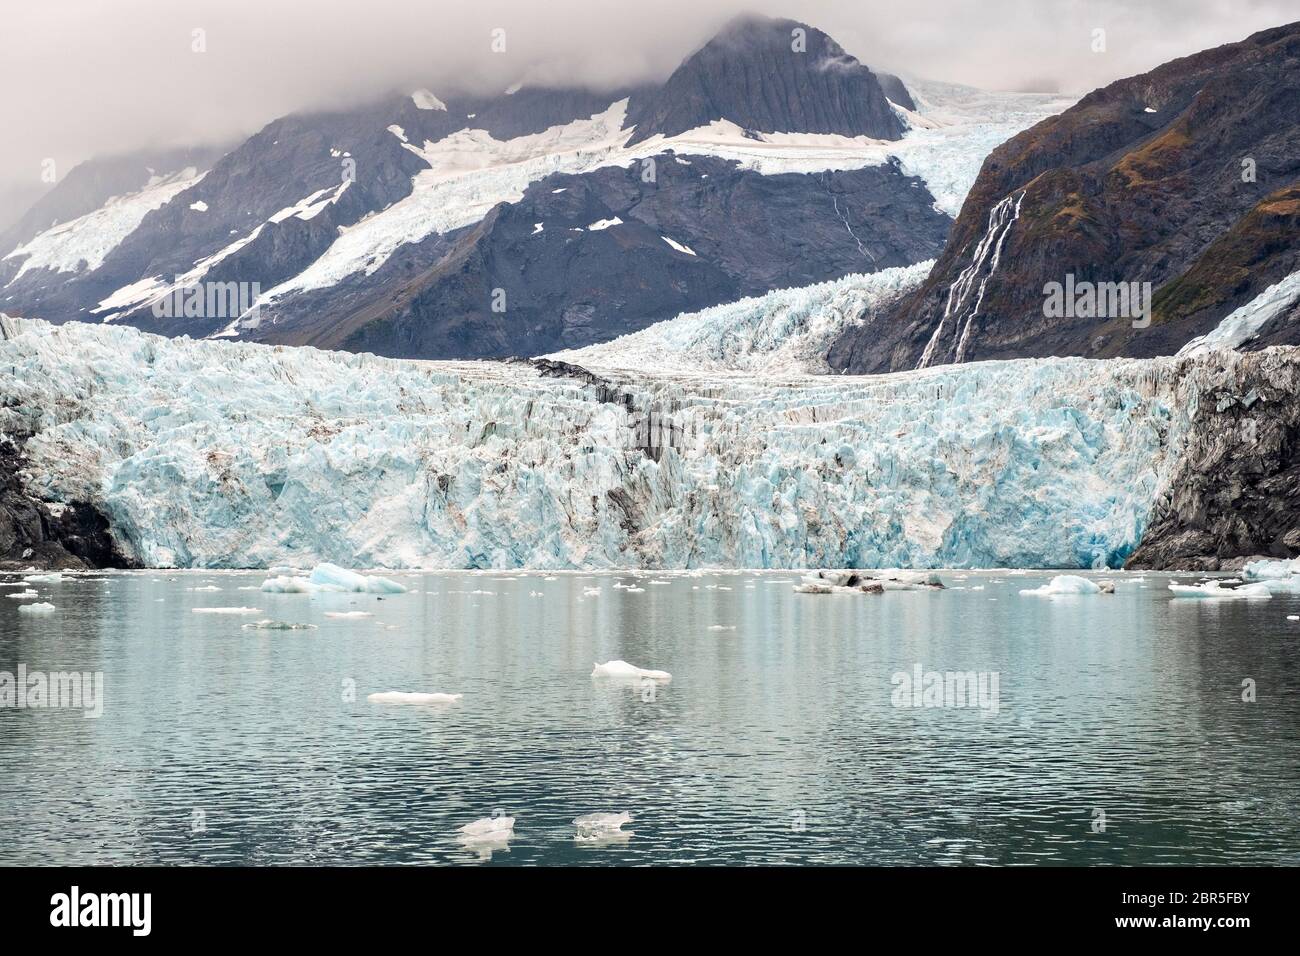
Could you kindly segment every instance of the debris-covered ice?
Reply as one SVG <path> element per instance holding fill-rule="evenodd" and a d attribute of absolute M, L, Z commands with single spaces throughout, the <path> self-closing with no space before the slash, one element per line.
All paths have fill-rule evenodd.
<path fill-rule="evenodd" d="M 623 825 L 631 823 L 633 818 L 628 812 L 597 812 L 576 817 L 573 822 L 576 830 L 575 839 L 579 842 L 602 842 L 631 837 L 631 832 L 621 830 Z"/>
<path fill-rule="evenodd" d="M 266 630 L 312 630 L 317 629 L 316 624 L 289 622 L 271 619 L 263 619 L 256 622 L 248 623 L 243 625 L 243 629 Z"/>

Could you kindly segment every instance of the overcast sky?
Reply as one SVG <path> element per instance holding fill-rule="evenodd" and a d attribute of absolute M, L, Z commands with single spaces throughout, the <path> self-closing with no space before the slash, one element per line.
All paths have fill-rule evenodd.
<path fill-rule="evenodd" d="M 1197 50 L 1240 39 L 1260 29 L 1300 18 L 1300 0 L 569 0 L 113 0 L 4 0 L 0 10 L 0 108 L 0 228 L 41 191 L 42 162 L 51 157 L 60 176 L 83 158 L 145 146 L 221 142 L 249 134 L 277 116 L 302 107 L 355 103 L 392 88 L 475 86 L 502 88 L 520 77 L 603 86 L 662 77 L 735 13 L 748 10 L 800 19 L 828 32 L 861 61 L 878 68 L 998 89 L 1087 90 Z M 505 29 L 506 53 L 490 51 L 492 29 Z M 1093 29 L 1106 29 L 1106 53 L 1092 52 Z M 204 31 L 206 52 L 193 52 L 195 29 Z"/>

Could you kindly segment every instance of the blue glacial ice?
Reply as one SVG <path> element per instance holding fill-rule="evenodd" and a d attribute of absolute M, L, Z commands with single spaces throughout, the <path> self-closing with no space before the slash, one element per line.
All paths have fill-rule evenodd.
<path fill-rule="evenodd" d="M 878 377 L 706 375 L 626 372 L 600 388 L 573 377 L 546 377 L 528 363 L 421 362 L 218 341 L 168 340 L 126 328 L 2 319 L 0 330 L 0 432 L 30 431 L 25 486 L 49 502 L 91 501 L 103 511 L 121 548 L 149 566 L 213 568 L 333 565 L 355 568 L 1045 567 L 1062 569 L 1117 566 L 1139 541 L 1162 483 L 1172 472 L 1196 405 L 1198 369 L 1211 358 L 1097 361 L 1054 359 L 975 363 Z"/>

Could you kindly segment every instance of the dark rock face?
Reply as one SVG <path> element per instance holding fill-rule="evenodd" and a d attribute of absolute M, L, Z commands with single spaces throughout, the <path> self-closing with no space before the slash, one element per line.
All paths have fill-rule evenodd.
<path fill-rule="evenodd" d="M 761 175 L 715 157 L 656 156 L 654 182 L 644 181 L 644 166 L 610 167 L 581 175 L 554 175 L 532 185 L 518 203 L 500 205 L 479 225 L 404 248 L 372 276 L 354 276 L 335 286 L 262 307 L 262 325 L 248 336 L 258 341 L 366 351 L 397 357 L 486 358 L 533 355 L 605 341 L 679 314 L 757 294 L 920 261 L 939 254 L 950 220 L 936 210 L 923 183 L 890 166 L 817 174 Z"/>
<path fill-rule="evenodd" d="M 128 568 L 136 565 L 119 551 L 110 533 L 108 520 L 92 504 L 74 503 L 59 508 L 42 501 L 26 492 L 21 479 L 22 447 L 28 435 L 0 437 L 0 569 L 25 569 L 31 567 L 55 569 L 102 568 Z"/>
<path fill-rule="evenodd" d="M 670 137 L 724 118 L 752 131 L 830 133 L 898 140 L 905 127 L 890 108 L 877 77 L 823 32 L 791 20 L 741 17 L 684 62 L 659 89 L 633 97 L 627 120 L 637 127 L 628 143 L 635 144 L 659 133 Z M 802 30 L 802 44 L 794 33 Z"/>
<path fill-rule="evenodd" d="M 1245 559 L 1257 556 L 1288 558 L 1300 555 L 1300 401 L 1300 353 L 1292 349 L 1271 349 L 1262 353 L 1222 353 L 1222 364 L 1207 380 L 1202 374 L 1188 400 L 1196 402 L 1193 426 L 1177 469 L 1168 480 L 1141 543 L 1126 563 L 1126 567 L 1149 570 L 1183 569 L 1204 570 L 1238 570 Z"/>
<path fill-rule="evenodd" d="M 859 373 L 891 370 L 977 359 L 1061 355 L 1102 357 L 1170 354 L 1300 266 L 1300 110 L 1300 22 L 1257 34 L 1244 41 L 1171 62 L 1147 74 L 1119 81 L 1086 97 L 1070 109 L 1016 136 L 989 155 L 955 225 L 948 246 L 925 283 L 868 336 L 850 334 L 832 350 L 832 363 Z M 1068 278 L 1089 282 L 1150 282 L 1153 293 L 1150 326 L 1134 328 L 1132 315 L 1057 317 L 1044 315 L 1045 286 Z M 1294 326 L 1269 341 L 1300 342 L 1300 327 Z"/>

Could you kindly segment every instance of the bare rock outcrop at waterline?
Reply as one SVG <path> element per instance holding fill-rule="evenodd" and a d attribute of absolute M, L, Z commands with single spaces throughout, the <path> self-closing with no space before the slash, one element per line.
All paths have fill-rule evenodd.
<path fill-rule="evenodd" d="M 1136 569 L 1236 570 L 1251 556 L 1294 557 L 1300 550 L 1300 350 L 1277 348 L 1250 354 L 1222 352 L 1199 363 L 1206 369 L 1198 378 L 1192 422 L 1178 466 L 1169 474 L 1141 543 L 1125 566 Z"/>

